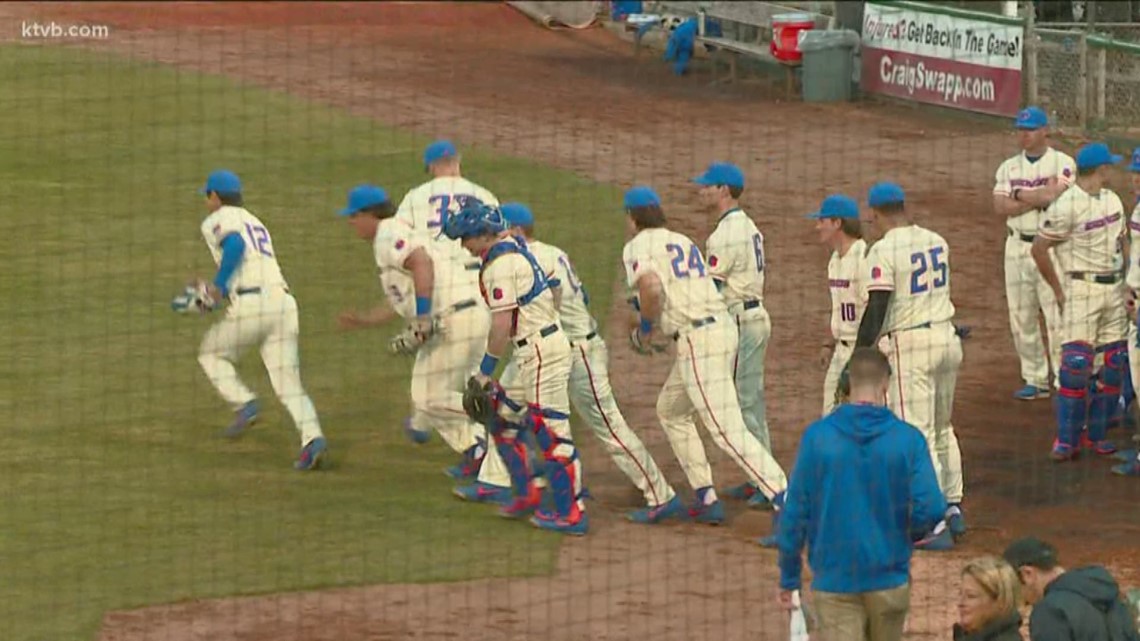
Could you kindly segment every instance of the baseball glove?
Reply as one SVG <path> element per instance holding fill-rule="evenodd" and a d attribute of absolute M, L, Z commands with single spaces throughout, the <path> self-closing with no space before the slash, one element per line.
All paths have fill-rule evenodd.
<path fill-rule="evenodd" d="M 210 312 L 218 307 L 219 301 L 215 299 L 208 284 L 204 281 L 198 280 L 187 285 L 183 292 L 172 300 L 171 305 L 172 310 L 181 314 L 201 314 Z"/>
<path fill-rule="evenodd" d="M 414 355 L 418 349 L 435 335 L 442 333 L 442 325 L 439 318 L 427 316 L 414 318 L 402 332 L 390 339 L 389 348 L 393 354 Z"/>
<path fill-rule="evenodd" d="M 668 349 L 666 345 L 656 340 L 659 335 L 656 331 L 646 334 L 641 333 L 640 328 L 636 326 L 632 328 L 630 335 L 630 343 L 635 352 L 642 355 L 652 355 L 656 353 L 664 353 Z"/>
<path fill-rule="evenodd" d="M 849 364 L 841 371 L 835 392 L 834 401 L 836 406 L 841 405 L 849 401 L 850 393 L 850 387 Z"/>
<path fill-rule="evenodd" d="M 495 381 L 481 382 L 477 377 L 471 376 L 468 381 L 463 396 L 463 405 L 465 413 L 474 421 L 481 425 L 486 425 L 492 421 L 498 412 L 499 395 L 500 389 Z"/>

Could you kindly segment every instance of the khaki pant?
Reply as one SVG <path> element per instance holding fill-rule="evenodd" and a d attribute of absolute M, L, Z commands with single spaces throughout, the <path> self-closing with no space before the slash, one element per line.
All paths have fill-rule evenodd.
<path fill-rule="evenodd" d="M 826 593 L 817 591 L 813 593 L 813 604 L 817 619 L 818 632 L 822 641 L 901 641 L 909 605 L 910 590 L 907 584 L 896 588 L 874 592 L 851 594 Z"/>

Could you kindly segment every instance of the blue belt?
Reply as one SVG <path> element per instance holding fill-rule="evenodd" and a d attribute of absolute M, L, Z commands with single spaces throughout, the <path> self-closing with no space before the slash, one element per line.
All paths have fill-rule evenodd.
<path fill-rule="evenodd" d="M 547 337 L 558 331 L 559 327 L 556 325 L 552 324 L 541 329 L 538 333 L 542 338 Z M 530 341 L 529 337 L 516 342 L 516 346 L 521 347 L 525 347 Z"/>
<path fill-rule="evenodd" d="M 691 329 L 697 329 L 715 323 L 717 318 L 711 316 L 701 319 L 699 319 L 690 323 Z M 674 341 L 678 341 L 681 335 L 680 331 L 676 331 L 672 337 Z"/>

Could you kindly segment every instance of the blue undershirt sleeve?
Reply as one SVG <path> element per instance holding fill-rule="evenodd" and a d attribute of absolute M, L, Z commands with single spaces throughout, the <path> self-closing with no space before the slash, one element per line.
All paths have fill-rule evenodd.
<path fill-rule="evenodd" d="M 228 284 L 234 272 L 241 263 L 246 246 L 241 234 L 232 233 L 221 240 L 222 256 L 216 276 L 213 283 L 224 296 L 229 294 Z"/>

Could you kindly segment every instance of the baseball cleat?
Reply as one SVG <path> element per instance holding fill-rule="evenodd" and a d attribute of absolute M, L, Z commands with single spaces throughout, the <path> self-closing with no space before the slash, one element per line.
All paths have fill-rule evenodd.
<path fill-rule="evenodd" d="M 759 493 L 758 488 L 750 482 L 748 482 L 728 488 L 723 493 L 725 497 L 733 499 L 746 501 L 752 498 Z"/>
<path fill-rule="evenodd" d="M 719 500 L 707 505 L 699 502 L 689 509 L 689 515 L 691 519 L 699 523 L 714 525 L 720 525 L 725 519 L 725 512 L 721 502 Z"/>
<path fill-rule="evenodd" d="M 460 481 L 472 480 L 477 477 L 486 452 L 482 442 L 479 442 L 464 452 L 463 458 L 459 464 L 449 467 L 444 470 L 446 475 L 453 479 Z"/>
<path fill-rule="evenodd" d="M 1131 462 L 1116 465 L 1111 468 L 1112 473 L 1121 476 L 1140 477 L 1140 460 L 1133 459 Z"/>
<path fill-rule="evenodd" d="M 671 518 L 683 518 L 686 513 L 684 505 L 680 498 L 675 495 L 672 499 L 658 506 L 647 507 L 632 511 L 626 515 L 628 520 L 635 523 L 646 524 L 655 524 Z"/>
<path fill-rule="evenodd" d="M 562 519 L 550 512 L 540 511 L 530 518 L 530 523 L 537 528 L 569 535 L 579 536 L 583 536 L 588 533 L 589 523 L 588 516 L 585 512 L 581 512 L 577 521 L 572 523 Z"/>
<path fill-rule="evenodd" d="M 530 515 L 540 508 L 542 503 L 543 493 L 531 482 L 525 496 L 514 496 L 513 493 L 508 502 L 499 509 L 499 515 L 505 518 L 516 519 L 523 518 Z"/>
<path fill-rule="evenodd" d="M 1055 440 L 1053 446 L 1050 456 L 1053 461 L 1060 462 L 1075 460 L 1079 458 L 1080 450 L 1069 445 L 1061 443 Z"/>
<path fill-rule="evenodd" d="M 1048 388 L 1040 387 L 1033 385 L 1026 385 L 1014 392 L 1013 397 L 1016 399 L 1025 401 L 1049 398 L 1050 392 Z"/>
<path fill-rule="evenodd" d="M 477 481 L 471 485 L 454 487 L 452 493 L 459 498 L 471 502 L 495 504 L 505 506 L 510 504 L 513 498 L 510 487 L 501 487 Z"/>
<path fill-rule="evenodd" d="M 1129 462 L 1137 459 L 1138 455 L 1138 451 L 1134 449 L 1117 450 L 1112 456 L 1114 459 L 1126 462 Z"/>
<path fill-rule="evenodd" d="M 747 501 L 747 507 L 764 510 L 771 510 L 775 508 L 772 503 L 763 493 L 757 492 Z"/>
<path fill-rule="evenodd" d="M 944 527 L 939 532 L 937 527 L 934 534 L 933 532 L 923 539 L 914 544 L 915 549 L 929 551 L 945 551 L 952 550 L 954 546 L 954 541 L 953 536 L 949 527 Z"/>
<path fill-rule="evenodd" d="M 258 417 L 259 409 L 258 404 L 256 400 L 251 400 L 242 406 L 236 411 L 234 422 L 224 430 L 223 435 L 227 438 L 236 438 L 240 436 L 250 427 L 256 423 Z"/>
<path fill-rule="evenodd" d="M 967 530 L 964 517 L 964 514 L 959 506 L 954 506 L 950 508 L 946 517 L 946 522 L 952 537 L 955 541 L 964 536 Z"/>
<path fill-rule="evenodd" d="M 325 438 L 322 436 L 313 439 L 303 447 L 294 465 L 295 470 L 311 470 L 318 467 L 327 449 L 327 443 Z"/>
<path fill-rule="evenodd" d="M 409 440 L 416 444 L 424 444 L 430 441 L 431 432 L 416 429 L 413 424 L 411 416 L 403 421 L 403 431 Z"/>
<path fill-rule="evenodd" d="M 769 548 L 774 548 L 778 547 L 777 537 L 774 531 L 773 533 L 767 536 L 760 537 L 755 540 L 756 544 L 762 547 Z"/>

